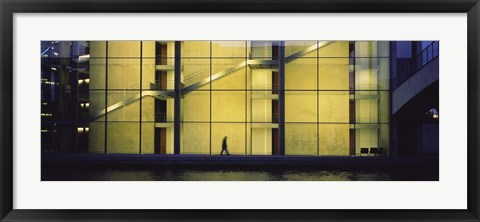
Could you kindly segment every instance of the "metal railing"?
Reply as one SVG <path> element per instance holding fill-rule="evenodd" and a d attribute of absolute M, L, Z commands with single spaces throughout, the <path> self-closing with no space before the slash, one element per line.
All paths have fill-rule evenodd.
<path fill-rule="evenodd" d="M 313 45 L 310 44 L 313 41 L 289 41 L 285 43 L 285 55 L 288 56 L 293 55 Z"/>
<path fill-rule="evenodd" d="M 108 95 L 107 96 L 108 106 L 119 103 L 119 102 L 127 100 L 140 94 L 140 83 L 136 83 L 127 87 L 125 91 L 121 91 L 117 93 L 112 93 Z M 91 97 L 90 100 L 89 113 L 94 114 L 100 112 L 101 110 L 105 110 L 105 101 L 91 101 Z M 145 82 L 141 85 L 143 89 L 149 89 L 150 85 L 150 82 Z M 132 89 L 138 89 L 138 91 L 132 94 Z"/>
<path fill-rule="evenodd" d="M 430 44 L 423 50 L 408 61 L 403 64 L 401 64 L 395 76 L 391 81 L 391 86 L 393 90 L 397 88 L 430 62 L 431 61 L 439 56 L 439 41 L 435 41 Z"/>
<path fill-rule="evenodd" d="M 125 92 L 107 95 L 108 107 L 105 107 L 104 101 L 94 102 L 90 101 L 90 107 L 89 111 L 91 117 L 96 118 L 106 113 L 133 102 L 141 98 L 140 92 L 130 95 L 129 89 L 139 89 L 141 82 L 128 87 Z M 185 88 L 195 84 L 195 87 L 199 87 L 205 82 L 214 80 L 231 73 L 248 64 L 248 60 L 247 60 L 214 75 L 210 76 L 210 70 L 205 69 L 197 71 L 184 77 L 182 80 L 183 85 L 182 88 Z M 307 53 L 312 50 L 322 47 L 331 43 L 332 42 L 325 41 L 320 44 L 316 44 L 305 49 L 290 57 L 287 56 L 288 62 L 292 61 L 297 58 L 294 55 Z M 219 64 L 223 64 L 234 65 L 236 61 L 243 53 L 242 51 L 240 54 L 236 54 L 230 57 L 219 60 L 215 58 L 215 61 L 220 61 Z M 152 83 L 148 82 L 144 82 L 142 85 L 142 89 L 146 89 L 159 88 L 160 84 L 159 82 Z M 166 119 L 166 116 L 158 115 L 159 119 Z M 187 88 L 185 92 L 188 92 L 192 90 Z M 277 119 L 279 118 L 272 117 L 272 119 Z M 275 89 L 271 90 L 275 93 Z M 171 81 L 167 82 L 171 84 Z M 276 88 L 276 85 L 272 86 Z"/>
<path fill-rule="evenodd" d="M 184 74 L 184 76 L 181 81 L 184 85 L 186 87 L 187 87 L 198 82 L 210 77 L 210 67 L 208 68 L 201 69 L 195 72 L 187 74 Z M 238 59 L 246 58 L 245 57 L 244 52 L 240 52 L 228 57 L 219 59 L 215 58 L 214 60 L 216 64 L 227 64 L 231 66 L 235 65 Z"/>
<path fill-rule="evenodd" d="M 154 90 L 173 90 L 174 88 L 174 80 L 167 80 L 165 81 L 166 89 L 162 89 L 162 85 L 163 81 L 158 79 L 151 83 L 150 82 L 150 86 L 146 89 Z M 145 88 L 143 88 L 144 89 L 145 91 Z"/>

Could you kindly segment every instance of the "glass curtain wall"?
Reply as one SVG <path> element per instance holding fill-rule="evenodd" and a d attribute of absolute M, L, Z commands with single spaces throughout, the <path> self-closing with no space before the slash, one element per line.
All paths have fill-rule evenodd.
<path fill-rule="evenodd" d="M 361 148 L 383 150 L 383 154 L 387 153 L 389 145 L 388 135 L 389 109 L 389 42 L 356 42 L 340 41 L 336 42 L 326 41 L 287 41 L 285 48 L 286 53 L 285 76 L 285 155 L 360 155 Z"/>
<path fill-rule="evenodd" d="M 372 41 L 365 42 L 331 41 L 285 41 L 285 155 L 360 155 L 360 148 L 383 148 L 387 153 L 389 144 L 389 43 Z M 181 41 L 181 60 L 180 142 L 180 154 L 220 154 L 223 137 L 227 137 L 229 153 L 239 155 L 274 155 L 280 153 L 279 122 L 279 95 L 278 50 L 279 42 L 271 41 Z M 71 135 L 79 141 L 84 141 L 79 149 L 93 153 L 174 154 L 174 111 L 175 41 L 93 41 L 81 43 L 88 45 L 88 51 L 75 54 L 69 59 L 86 60 L 88 65 L 72 74 L 71 80 L 77 83 L 72 85 L 78 93 L 74 112 L 78 121 L 72 124 Z M 42 66 L 42 80 L 52 82 L 51 78 L 54 66 Z M 42 104 L 51 98 L 43 83 L 42 94 Z M 51 133 L 47 126 L 42 119 L 42 135 Z M 46 139 L 42 136 L 42 144 L 52 143 L 55 139 Z"/>

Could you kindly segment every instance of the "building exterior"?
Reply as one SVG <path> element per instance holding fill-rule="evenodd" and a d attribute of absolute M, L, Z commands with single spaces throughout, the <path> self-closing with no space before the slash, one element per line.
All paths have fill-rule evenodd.
<path fill-rule="evenodd" d="M 439 41 L 416 41 L 414 42 L 396 42 L 391 45 L 391 86 L 390 90 L 392 95 L 390 128 L 391 128 L 391 140 L 390 154 L 397 156 L 438 156 L 439 152 Z"/>
<path fill-rule="evenodd" d="M 42 108 L 42 149 L 49 151 L 60 151 L 117 154 L 200 154 L 219 155 L 223 138 L 227 135 L 229 152 L 234 155 L 283 155 L 344 156 L 361 155 L 362 148 L 378 148 L 380 155 L 390 155 L 390 113 L 391 42 L 385 41 L 92 41 L 88 42 L 58 42 L 56 47 L 66 53 L 51 55 L 52 49 L 47 49 L 47 56 L 42 57 L 42 78 L 47 82 L 56 82 L 60 84 L 42 84 L 42 103 L 57 107 L 55 113 Z M 53 43 L 45 42 L 44 49 Z"/>
<path fill-rule="evenodd" d="M 88 84 L 81 84 L 83 79 L 88 79 L 89 74 L 88 72 L 89 66 L 88 57 L 84 56 L 89 54 L 89 42 L 83 41 L 70 42 L 66 41 L 42 41 L 41 46 L 41 134 L 41 147 L 43 151 L 52 152 L 83 152 L 88 145 L 88 139 L 87 134 L 82 134 L 76 133 L 80 127 L 88 129 L 88 109 L 89 105 Z"/>

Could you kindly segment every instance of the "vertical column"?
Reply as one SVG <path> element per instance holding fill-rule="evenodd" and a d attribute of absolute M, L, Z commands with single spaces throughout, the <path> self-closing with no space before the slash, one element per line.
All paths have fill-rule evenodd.
<path fill-rule="evenodd" d="M 389 66 L 390 76 L 390 81 L 389 88 L 390 92 L 393 92 L 397 87 L 397 85 L 400 80 L 400 74 L 396 71 L 400 69 L 397 66 L 397 42 L 391 41 L 389 44 L 389 60 L 390 68 Z M 399 125 L 397 124 L 397 120 L 398 116 L 391 114 L 389 123 L 390 125 L 390 130 L 389 134 L 390 140 L 390 149 L 386 152 L 392 156 L 398 156 L 398 147 L 399 143 L 398 136 L 398 129 Z M 390 103 L 388 108 L 392 111 L 392 93 L 389 94 L 389 99 Z"/>
<path fill-rule="evenodd" d="M 139 95 L 140 93 L 139 108 L 139 125 L 140 123 L 139 132 L 139 154 L 142 154 L 142 102 L 143 98 L 142 93 L 142 84 L 143 66 L 143 41 L 140 41 L 140 88 Z"/>
<path fill-rule="evenodd" d="M 108 103 L 108 68 L 109 70 L 108 63 L 108 41 L 106 41 L 106 45 L 105 50 L 106 50 L 105 61 L 105 99 L 104 110 L 105 115 L 104 120 L 104 153 L 107 154 L 108 152 L 107 147 L 108 139 L 107 135 L 108 135 L 107 125 L 108 125 L 107 119 L 108 121 L 108 115 L 107 111 Z"/>
<path fill-rule="evenodd" d="M 278 112 L 279 114 L 278 120 L 279 122 L 279 155 L 285 155 L 285 42 L 280 40 L 278 50 L 279 50 L 278 55 L 278 66 L 279 88 L 279 98 L 278 102 L 279 108 Z"/>
<path fill-rule="evenodd" d="M 316 119 L 316 126 L 317 134 L 316 132 L 317 138 L 317 156 L 320 156 L 320 119 L 319 121 L 320 113 L 320 103 L 319 98 L 320 94 L 319 88 L 320 90 L 319 79 L 320 77 L 319 72 L 320 74 L 319 65 L 320 61 L 319 60 L 319 52 L 320 50 L 319 45 L 319 41 L 316 41 L 316 98 L 317 102 L 316 113 L 317 114 Z"/>
<path fill-rule="evenodd" d="M 209 154 L 212 155 L 212 78 L 213 70 L 212 63 L 213 65 L 212 56 L 212 41 L 210 41 L 209 44 L 210 48 L 209 66 L 209 89 Z"/>
<path fill-rule="evenodd" d="M 180 117 L 181 89 L 181 80 L 180 82 L 181 76 L 181 42 L 179 41 L 175 41 L 174 47 L 175 47 L 174 51 L 175 55 L 174 60 L 174 154 L 180 154 Z"/>
<path fill-rule="evenodd" d="M 356 155 L 356 133 L 355 129 L 356 117 L 356 106 L 355 93 L 356 95 L 355 86 L 355 42 L 350 40 L 349 45 L 349 100 L 349 121 L 350 125 L 349 140 L 350 141 L 349 148 L 349 155 L 353 156 Z"/>
<path fill-rule="evenodd" d="M 73 99 L 73 104 L 72 102 L 71 107 L 76 107 L 72 110 L 74 122 L 72 129 L 70 129 L 71 134 L 73 135 L 74 141 L 76 141 L 73 146 L 73 150 L 74 152 L 78 152 L 80 140 L 81 139 L 77 131 L 78 126 L 79 127 L 84 127 L 84 124 L 80 125 L 79 122 L 79 108 L 78 110 L 79 102 L 79 86 L 78 82 L 79 78 L 79 73 L 77 70 L 73 75 L 72 70 L 73 68 L 77 68 L 78 70 L 79 66 L 76 62 L 74 67 L 73 59 L 75 58 L 75 53 L 73 53 L 78 51 L 78 49 L 74 51 L 74 44 L 78 44 L 78 42 L 75 42 L 71 41 L 70 44 L 70 56 L 69 63 L 70 61 L 69 80 L 69 85 L 71 86 L 71 90 Z M 83 147 L 80 147 L 81 151 L 83 151 Z"/>

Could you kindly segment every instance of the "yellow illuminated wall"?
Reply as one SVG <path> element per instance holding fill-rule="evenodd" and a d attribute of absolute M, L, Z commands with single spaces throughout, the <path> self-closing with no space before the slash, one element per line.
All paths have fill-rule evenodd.
<path fill-rule="evenodd" d="M 155 64 L 155 41 L 142 41 L 142 48 L 139 41 L 111 41 L 107 42 L 90 42 L 90 78 L 89 93 L 90 107 L 89 111 L 91 115 L 114 105 L 120 102 L 140 95 L 140 89 L 145 90 L 150 90 L 150 83 L 154 82 Z M 153 153 L 154 109 L 154 98 L 150 97 L 142 97 L 141 100 L 137 100 L 129 104 L 100 116 L 93 115 L 93 119 L 90 124 L 89 141 L 89 148 L 90 152 L 106 153 L 140 153 L 139 147 L 142 147 L 141 153 Z M 140 103 L 142 106 L 142 111 L 140 119 Z M 140 64 L 142 64 L 141 71 L 142 75 L 140 75 Z M 139 55 L 142 49 L 142 56 Z M 108 100 L 105 106 L 105 99 Z M 105 127 L 107 128 L 105 136 Z"/>
<path fill-rule="evenodd" d="M 354 155 L 359 155 L 360 148 L 384 147 L 388 150 L 389 144 L 388 133 L 389 111 L 389 96 L 388 87 L 389 66 L 388 59 L 389 53 L 388 42 L 355 42 L 355 51 L 350 51 L 349 42 L 335 42 L 301 56 L 292 62 L 286 64 L 285 122 L 285 149 L 287 155 L 350 155 L 351 142 L 355 145 Z M 294 55 L 298 52 L 308 47 L 311 42 L 301 41 L 286 42 L 286 55 Z M 351 137 L 350 133 L 354 131 L 354 137 Z M 350 83 L 354 81 L 354 87 Z"/>
<path fill-rule="evenodd" d="M 315 41 L 285 41 L 285 53 L 288 61 L 285 65 L 285 155 L 349 155 L 353 145 L 357 156 L 361 147 L 389 147 L 389 51 L 388 42 L 354 42 L 354 54 L 348 41 L 335 42 L 300 56 L 296 54 L 321 42 Z M 273 92 L 273 77 L 277 69 L 273 67 L 259 67 L 245 64 L 249 60 L 272 60 L 274 42 L 246 41 L 182 41 L 181 46 L 181 81 L 184 87 L 190 87 L 203 80 L 208 81 L 181 96 L 181 154 L 220 154 L 223 136 L 228 136 L 228 147 L 231 154 L 244 155 L 272 155 L 274 131 L 278 129 L 278 113 L 272 108 L 279 95 Z M 109 41 L 107 54 L 107 42 L 90 42 L 90 112 L 95 113 L 105 108 L 105 97 L 108 108 L 120 101 L 132 98 L 150 90 L 155 80 L 156 62 L 155 41 Z M 166 154 L 173 154 L 173 98 L 166 98 L 166 122 L 155 123 L 155 98 L 147 95 L 138 100 L 92 120 L 90 124 L 89 151 L 96 153 L 141 153 L 145 154 L 154 153 L 155 128 L 166 128 Z M 167 66 L 174 67 L 174 42 L 165 42 L 167 49 Z M 172 91 L 174 87 L 174 69 L 167 69 L 167 90 Z M 211 81 L 209 79 L 236 66 L 221 78 Z"/>

